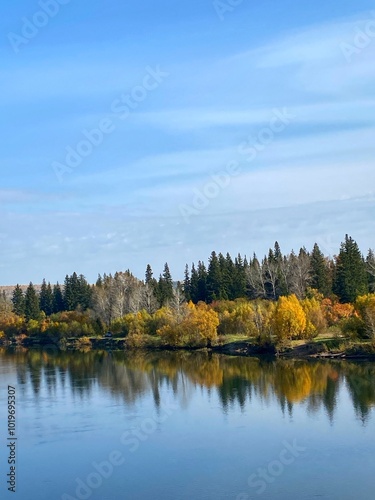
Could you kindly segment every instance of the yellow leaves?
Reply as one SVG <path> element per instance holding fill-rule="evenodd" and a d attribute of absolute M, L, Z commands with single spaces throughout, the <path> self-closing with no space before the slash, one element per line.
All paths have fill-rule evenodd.
<path fill-rule="evenodd" d="M 375 294 L 369 294 L 358 297 L 356 302 L 355 305 L 356 310 L 362 315 L 364 314 L 366 310 L 374 310 L 375 312 Z"/>
<path fill-rule="evenodd" d="M 19 316 L 10 312 L 0 316 L 0 330 L 4 332 L 9 338 L 14 335 L 21 333 L 24 325 L 24 319 Z"/>
<path fill-rule="evenodd" d="M 368 294 L 363 296 L 358 297 L 355 306 L 356 311 L 359 315 L 364 325 L 366 335 L 375 340 L 375 294 Z"/>
<path fill-rule="evenodd" d="M 260 335 L 263 331 L 268 313 L 265 300 L 263 305 L 254 302 L 238 301 L 233 302 L 226 302 L 227 309 L 222 309 L 217 303 L 214 308 L 219 311 L 219 316 L 220 322 L 219 329 L 219 333 L 225 335 L 233 334 L 232 335 L 240 334 L 250 336 Z"/>
<path fill-rule="evenodd" d="M 331 299 L 327 298 L 322 301 L 321 305 L 323 312 L 325 318 L 329 326 L 334 325 L 338 323 L 342 320 L 350 318 L 354 312 L 354 308 L 352 304 L 346 303 L 348 304 L 342 304 L 337 302 L 333 302 Z"/>
<path fill-rule="evenodd" d="M 157 334 L 161 336 L 167 344 L 178 346 L 184 345 L 197 346 L 204 346 L 217 340 L 217 328 L 219 324 L 219 319 L 218 314 L 204 303 L 200 302 L 197 306 L 191 303 L 187 304 L 185 317 L 179 322 L 175 318 L 157 329 Z"/>
<path fill-rule="evenodd" d="M 129 335 L 137 335 L 144 334 L 146 329 L 146 324 L 152 317 L 145 311 L 140 311 L 135 314 L 129 314 L 125 315 L 122 321 L 125 326 L 126 330 Z"/>
<path fill-rule="evenodd" d="M 279 340 L 294 339 L 303 337 L 307 324 L 306 314 L 296 296 L 294 294 L 287 297 L 279 297 L 274 315 L 273 322 L 274 332 Z"/>
<path fill-rule="evenodd" d="M 305 338 L 311 338 L 317 335 L 323 331 L 327 325 L 323 313 L 320 302 L 317 298 L 313 297 L 314 298 L 307 298 L 301 301 L 301 305 L 306 315 L 307 325 L 306 323 Z"/>

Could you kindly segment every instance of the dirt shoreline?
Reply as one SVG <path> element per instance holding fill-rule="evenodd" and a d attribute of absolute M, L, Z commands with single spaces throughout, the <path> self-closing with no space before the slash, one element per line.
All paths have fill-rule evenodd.
<path fill-rule="evenodd" d="M 343 350 L 327 350 L 326 345 L 322 342 L 308 343 L 298 346 L 280 349 L 278 350 L 276 346 L 272 344 L 262 346 L 246 341 L 229 342 L 225 344 L 209 347 L 176 347 L 157 344 L 153 345 L 148 344 L 137 347 L 130 347 L 126 345 L 126 340 L 114 338 L 109 339 L 101 338 L 92 338 L 90 344 L 84 345 L 77 343 L 77 339 L 68 339 L 64 346 L 54 343 L 43 343 L 36 339 L 24 339 L 21 345 L 14 341 L 10 341 L 0 342 L 0 346 L 12 348 L 21 347 L 32 349 L 61 350 L 77 351 L 92 350 L 127 351 L 131 351 L 139 349 L 146 351 L 177 351 L 175 350 L 196 351 L 203 350 L 215 353 L 233 356 L 256 357 L 282 359 L 321 359 L 360 360 L 375 361 L 375 352 L 370 351 L 368 344 L 355 344 Z"/>

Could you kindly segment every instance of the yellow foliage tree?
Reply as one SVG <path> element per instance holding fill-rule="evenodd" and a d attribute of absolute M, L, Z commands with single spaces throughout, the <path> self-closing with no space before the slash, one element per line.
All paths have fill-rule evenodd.
<path fill-rule="evenodd" d="M 300 303 L 294 294 L 287 297 L 280 297 L 277 303 L 273 318 L 273 324 L 274 332 L 279 340 L 289 340 L 303 337 L 305 333 L 307 322 L 306 315 Z"/>
<path fill-rule="evenodd" d="M 314 337 L 323 331 L 327 326 L 327 325 L 322 309 L 321 305 L 317 298 L 313 297 L 314 298 L 307 298 L 301 301 L 301 305 L 306 315 L 306 322 L 305 337 L 310 338 Z"/>
<path fill-rule="evenodd" d="M 334 302 L 329 298 L 324 298 L 321 304 L 322 309 L 325 319 L 329 326 L 333 326 L 339 323 L 343 320 L 350 318 L 353 314 L 354 310 L 354 306 L 351 304 L 342 304 L 338 302 Z"/>
<path fill-rule="evenodd" d="M 365 330 L 367 335 L 375 341 L 375 294 L 368 294 L 363 296 L 358 297 L 355 304 L 355 308 L 361 319 L 363 321 Z"/>
<path fill-rule="evenodd" d="M 179 323 L 176 318 L 158 329 L 157 334 L 161 336 L 167 344 L 175 346 L 181 346 L 185 345 L 194 346 L 205 346 L 211 344 L 217 340 L 217 328 L 219 324 L 219 318 L 217 313 L 213 309 L 208 307 L 205 303 L 200 303 L 195 306 L 191 301 L 186 306 L 184 317 Z"/>

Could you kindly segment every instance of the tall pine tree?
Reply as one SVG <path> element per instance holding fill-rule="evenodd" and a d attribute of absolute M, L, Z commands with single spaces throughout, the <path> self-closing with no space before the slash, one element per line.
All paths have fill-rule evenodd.
<path fill-rule="evenodd" d="M 45 279 L 43 279 L 43 280 L 39 297 L 39 304 L 40 310 L 44 312 L 47 316 L 51 315 L 53 311 L 53 295 L 50 283 L 49 282 L 47 286 Z"/>
<path fill-rule="evenodd" d="M 64 303 L 63 294 L 60 286 L 58 282 L 53 288 L 53 301 L 52 303 L 53 307 L 52 309 L 53 313 L 58 313 L 64 311 L 65 307 L 64 308 Z"/>
<path fill-rule="evenodd" d="M 27 321 L 31 319 L 38 320 L 40 316 L 39 300 L 35 289 L 31 281 L 25 293 L 25 317 Z"/>
<path fill-rule="evenodd" d="M 18 315 L 19 316 L 23 316 L 25 313 L 25 299 L 24 294 L 20 286 L 17 284 L 13 291 L 12 298 L 13 309 L 14 313 Z"/>
<path fill-rule="evenodd" d="M 329 265 L 329 263 L 320 249 L 317 243 L 315 243 L 310 257 L 311 261 L 311 287 L 317 290 L 327 298 L 332 292 L 332 282 L 331 271 Z"/>
<path fill-rule="evenodd" d="M 185 299 L 188 303 L 191 299 L 192 301 L 191 292 L 191 283 L 188 264 L 186 264 L 184 274 L 183 291 L 185 298 Z"/>
<path fill-rule="evenodd" d="M 213 301 L 219 300 L 221 297 L 221 290 L 223 283 L 222 281 L 221 268 L 218 257 L 215 251 L 213 251 L 210 256 L 207 275 L 207 300 L 209 303 Z"/>
<path fill-rule="evenodd" d="M 163 275 L 160 275 L 158 285 L 158 297 L 160 306 L 164 306 L 168 305 L 174 296 L 173 291 L 173 282 L 169 268 L 168 264 L 165 262 L 163 273 Z"/>
<path fill-rule="evenodd" d="M 346 235 L 345 240 L 341 245 L 340 252 L 336 261 L 334 291 L 342 303 L 354 302 L 358 296 L 368 292 L 368 281 L 365 262 L 357 244 L 352 238 Z"/>

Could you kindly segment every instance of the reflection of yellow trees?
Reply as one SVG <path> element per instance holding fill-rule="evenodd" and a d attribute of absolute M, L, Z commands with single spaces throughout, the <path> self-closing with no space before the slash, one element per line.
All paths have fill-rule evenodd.
<path fill-rule="evenodd" d="M 329 414 L 333 414 L 336 403 L 336 395 L 341 384 L 345 382 L 352 398 L 354 407 L 361 418 L 366 418 L 371 407 L 375 407 L 375 365 L 368 363 L 359 365 L 347 362 L 310 362 L 298 360 L 285 360 L 261 361 L 255 358 L 221 356 L 206 351 L 198 352 L 179 351 L 175 352 L 137 352 L 126 354 L 120 352 L 112 354 L 104 351 L 93 351 L 86 353 L 53 352 L 18 349 L 14 352 L 0 350 L 1 364 L 8 365 L 15 360 L 20 381 L 25 384 L 28 379 L 37 395 L 43 376 L 48 385 L 55 386 L 59 376 L 63 380 L 68 374 L 73 392 L 82 395 L 88 394 L 97 383 L 109 391 L 115 396 L 129 403 L 133 403 L 147 393 L 153 394 L 156 403 L 160 398 L 160 391 L 164 383 L 170 384 L 176 396 L 189 394 L 196 384 L 210 389 L 215 387 L 224 406 L 237 400 L 242 406 L 247 398 L 254 397 L 263 401 L 275 396 L 282 407 L 285 402 L 292 404 L 307 402 L 308 408 L 316 409 L 321 405 L 325 406 Z"/>
<path fill-rule="evenodd" d="M 193 355 L 187 358 L 183 364 L 183 369 L 192 382 L 209 388 L 216 386 L 217 387 L 221 385 L 223 381 L 223 369 L 221 365 L 219 357 L 215 356 L 212 357 L 207 354 L 195 359 Z"/>
<path fill-rule="evenodd" d="M 278 395 L 286 398 L 290 402 L 296 403 L 306 398 L 311 392 L 312 384 L 310 371 L 306 365 L 299 366 L 287 367 L 284 365 L 279 365 L 275 375 L 274 385 L 275 391 Z"/>

